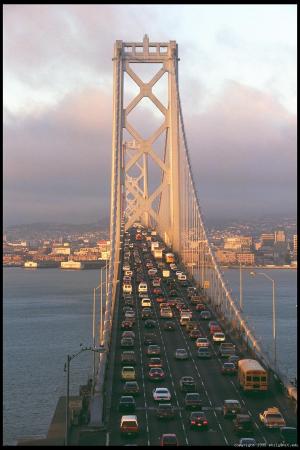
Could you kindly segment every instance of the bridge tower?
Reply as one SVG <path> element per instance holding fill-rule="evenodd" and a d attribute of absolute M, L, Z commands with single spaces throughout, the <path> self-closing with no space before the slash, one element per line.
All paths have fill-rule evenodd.
<path fill-rule="evenodd" d="M 125 231 L 137 221 L 148 227 L 155 227 L 176 252 L 180 252 L 180 197 L 179 110 L 177 86 L 178 72 L 178 48 L 175 41 L 164 43 L 150 42 L 146 34 L 142 42 L 130 42 L 116 41 L 114 52 L 114 83 L 113 132 L 112 153 L 113 161 L 112 170 L 111 227 L 114 235 L 121 228 L 120 218 L 124 213 Z M 129 114 L 146 96 L 164 116 L 164 122 L 146 139 L 142 137 L 140 132 L 130 122 Z M 161 66 L 149 82 L 143 82 L 132 67 L 137 63 L 150 64 L 154 63 Z M 166 72 L 168 81 L 168 99 L 166 108 L 151 90 Z M 126 72 L 139 88 L 139 92 L 125 108 L 124 103 L 124 76 Z M 159 169 L 160 179 L 153 193 L 149 194 L 149 171 L 148 167 L 149 157 Z M 161 158 L 152 145 L 159 139 L 161 135 L 165 136 L 164 153 Z M 125 128 L 130 135 L 133 141 L 125 141 L 123 134 Z M 136 169 L 137 175 L 132 176 L 133 169 Z"/>

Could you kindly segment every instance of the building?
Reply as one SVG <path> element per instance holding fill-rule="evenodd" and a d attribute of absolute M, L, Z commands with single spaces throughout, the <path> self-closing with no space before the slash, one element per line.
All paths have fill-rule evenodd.
<path fill-rule="evenodd" d="M 57 255 L 69 255 L 71 254 L 71 250 L 69 246 L 61 246 L 59 247 L 53 247 L 52 250 L 52 254 Z"/>
<path fill-rule="evenodd" d="M 237 253 L 236 255 L 237 261 L 239 264 L 246 265 L 254 265 L 255 261 L 255 257 L 254 253 L 250 252 L 246 253 L 246 252 L 242 253 Z"/>
<path fill-rule="evenodd" d="M 262 246 L 273 246 L 275 241 L 275 237 L 274 233 L 262 233 L 260 239 Z"/>
<path fill-rule="evenodd" d="M 252 237 L 242 236 L 235 236 L 233 237 L 225 237 L 224 240 L 224 250 L 243 251 L 249 252 L 252 248 L 253 244 L 253 239 Z"/>
<path fill-rule="evenodd" d="M 275 239 L 275 243 L 280 242 L 286 242 L 286 236 L 284 230 L 277 230 L 279 231 L 275 231 L 274 235 Z"/>
<path fill-rule="evenodd" d="M 215 256 L 217 260 L 220 264 L 226 264 L 224 265 L 231 264 L 235 264 L 237 263 L 236 252 L 224 250 L 219 249 L 221 250 L 216 251 Z"/>
<path fill-rule="evenodd" d="M 297 258 L 297 235 L 293 235 L 293 260 L 295 260 L 296 262 Z"/>

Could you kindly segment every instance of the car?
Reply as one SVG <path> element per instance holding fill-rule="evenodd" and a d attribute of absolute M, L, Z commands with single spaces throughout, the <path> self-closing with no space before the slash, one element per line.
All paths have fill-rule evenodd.
<path fill-rule="evenodd" d="M 239 441 L 239 446 L 246 446 L 244 447 L 253 446 L 257 446 L 257 443 L 255 439 L 254 438 L 250 438 L 246 437 L 247 438 L 241 438 Z"/>
<path fill-rule="evenodd" d="M 140 391 L 139 389 L 139 385 L 138 385 L 137 381 L 126 381 L 123 388 L 123 391 L 125 394 L 138 395 Z"/>
<path fill-rule="evenodd" d="M 121 379 L 123 380 L 134 381 L 136 377 L 136 375 L 135 368 L 132 366 L 124 366 L 121 371 Z"/>
<path fill-rule="evenodd" d="M 209 347 L 209 341 L 208 339 L 204 337 L 199 337 L 201 338 L 197 338 L 195 342 L 197 348 L 204 347 Z"/>
<path fill-rule="evenodd" d="M 204 412 L 200 411 L 195 411 L 191 412 L 189 419 L 190 428 L 195 429 L 193 428 L 200 429 L 207 429 L 208 427 L 208 421 Z"/>
<path fill-rule="evenodd" d="M 207 320 L 209 320 L 211 318 L 211 314 L 210 311 L 206 310 L 202 310 L 200 313 L 200 319 Z"/>
<path fill-rule="evenodd" d="M 152 393 L 154 401 L 170 401 L 171 399 L 171 394 L 168 388 L 162 387 L 158 387 L 154 389 L 153 389 Z"/>
<path fill-rule="evenodd" d="M 153 317 L 153 312 L 151 308 L 143 308 L 142 311 L 141 315 L 142 319 L 142 320 Z"/>
<path fill-rule="evenodd" d="M 132 328 L 134 324 L 134 322 L 130 319 L 126 319 L 121 322 L 121 329 L 132 329 Z"/>
<path fill-rule="evenodd" d="M 134 339 L 135 337 L 135 333 L 133 331 L 129 330 L 130 331 L 123 331 L 121 337 L 121 338 L 125 338 L 130 337 Z"/>
<path fill-rule="evenodd" d="M 130 298 L 124 300 L 124 304 L 127 306 L 134 306 L 134 299 Z"/>
<path fill-rule="evenodd" d="M 156 344 L 158 339 L 157 340 L 157 336 L 153 333 L 145 333 L 144 337 L 143 342 L 145 345 Z"/>
<path fill-rule="evenodd" d="M 215 335 L 213 334 L 217 332 L 222 332 L 222 328 L 216 323 L 217 324 L 211 325 L 209 327 L 209 331 L 211 335 Z"/>
<path fill-rule="evenodd" d="M 121 343 L 120 344 L 122 348 L 127 347 L 134 347 L 134 339 L 131 337 L 125 337 L 121 339 Z"/>
<path fill-rule="evenodd" d="M 227 374 L 232 375 L 236 374 L 237 370 L 237 369 L 236 365 L 232 362 L 224 362 L 221 369 L 221 373 L 223 374 Z"/>
<path fill-rule="evenodd" d="M 162 368 L 163 364 L 161 358 L 159 357 L 151 357 L 149 361 L 147 363 L 148 368 Z"/>
<path fill-rule="evenodd" d="M 293 427 L 281 427 L 280 430 L 280 437 L 283 444 L 289 444 L 289 445 L 293 444 L 297 444 L 297 428 Z"/>
<path fill-rule="evenodd" d="M 166 434 L 162 434 L 162 436 L 160 438 L 160 446 L 179 446 L 176 434 L 172 433 L 168 433 Z"/>
<path fill-rule="evenodd" d="M 123 313 L 130 312 L 134 312 L 134 309 L 130 306 L 124 306 L 123 309 Z"/>
<path fill-rule="evenodd" d="M 153 294 L 156 295 L 161 295 L 162 293 L 162 289 L 159 287 L 154 287 L 152 291 Z"/>
<path fill-rule="evenodd" d="M 272 407 L 267 409 L 263 412 L 259 414 L 259 418 L 260 420 L 266 428 L 276 428 L 285 427 L 286 425 L 285 419 L 283 417 L 280 411 L 277 407 Z"/>
<path fill-rule="evenodd" d="M 148 288 L 147 283 L 143 282 L 140 282 L 138 288 L 138 292 L 140 293 L 144 293 L 148 291 Z"/>
<path fill-rule="evenodd" d="M 161 351 L 160 346 L 158 345 L 154 345 L 150 344 L 152 345 L 148 345 L 146 353 L 148 354 L 146 355 L 160 355 Z"/>
<path fill-rule="evenodd" d="M 235 416 L 241 412 L 241 405 L 239 401 L 235 399 L 227 399 L 229 400 L 224 400 L 223 407 L 223 416 L 226 417 L 230 417 Z"/>
<path fill-rule="evenodd" d="M 170 307 L 164 307 L 166 308 L 161 308 L 160 311 L 160 317 L 163 318 L 171 318 L 173 317 L 173 313 Z"/>
<path fill-rule="evenodd" d="M 210 349 L 206 347 L 199 347 L 197 351 L 197 356 L 202 359 L 208 359 L 212 357 L 212 353 Z"/>
<path fill-rule="evenodd" d="M 158 367 L 151 367 L 148 376 L 149 380 L 156 381 L 162 380 L 165 379 L 165 373 L 163 369 Z"/>
<path fill-rule="evenodd" d="M 163 329 L 167 331 L 174 331 L 176 330 L 176 326 L 174 322 L 172 321 L 166 321 L 163 326 Z"/>
<path fill-rule="evenodd" d="M 200 331 L 199 329 L 199 325 L 197 321 L 193 320 L 189 320 L 185 325 L 185 328 L 188 333 L 193 330 L 197 330 Z"/>
<path fill-rule="evenodd" d="M 135 365 L 136 363 L 136 355 L 134 351 L 123 351 L 121 355 L 121 362 L 122 364 L 126 364 L 130 363 L 131 365 Z"/>
<path fill-rule="evenodd" d="M 137 417 L 136 415 L 124 415 L 121 417 L 120 426 L 120 430 L 121 434 L 130 435 L 136 435 L 139 431 L 139 427 Z"/>
<path fill-rule="evenodd" d="M 169 296 L 172 297 L 177 297 L 178 294 L 176 290 L 175 289 L 171 289 L 169 292 Z"/>
<path fill-rule="evenodd" d="M 136 405 L 135 400 L 133 396 L 121 396 L 119 403 L 119 411 L 122 412 L 134 412 L 136 407 Z"/>
<path fill-rule="evenodd" d="M 196 390 L 196 384 L 194 378 L 191 376 L 185 376 L 181 377 L 179 382 L 180 388 L 182 392 L 195 392 Z"/>
<path fill-rule="evenodd" d="M 202 400 L 199 393 L 195 392 L 188 392 L 187 394 L 186 392 L 184 403 L 186 408 L 197 409 L 202 409 Z"/>
<path fill-rule="evenodd" d="M 180 360 L 185 360 L 189 358 L 188 353 L 186 349 L 180 348 L 178 349 L 176 349 L 175 352 L 174 357 L 175 355 L 175 359 Z"/>
<path fill-rule="evenodd" d="M 197 303 L 195 307 L 196 311 L 202 311 L 206 310 L 206 305 L 202 303 Z"/>
<path fill-rule="evenodd" d="M 189 333 L 189 335 L 190 339 L 195 340 L 202 336 L 202 334 L 200 330 L 196 329 L 192 329 Z"/>
<path fill-rule="evenodd" d="M 165 302 L 165 297 L 160 295 L 160 296 L 155 297 L 155 301 L 160 304 L 164 302 Z"/>
<path fill-rule="evenodd" d="M 134 321 L 135 317 L 135 312 L 133 311 L 129 311 L 125 312 L 125 319 L 133 319 Z"/>
<path fill-rule="evenodd" d="M 250 415 L 245 413 L 246 414 L 237 414 L 235 419 L 233 421 L 234 429 L 236 433 L 241 434 L 239 433 L 245 434 L 249 434 L 254 432 L 254 424 L 252 419 Z"/>
<path fill-rule="evenodd" d="M 240 356 L 236 355 L 231 355 L 227 360 L 228 362 L 232 362 L 237 366 L 238 361 L 241 359 Z"/>
<path fill-rule="evenodd" d="M 151 301 L 150 298 L 142 298 L 141 302 L 141 306 L 144 307 L 149 307 L 147 308 L 151 307 L 152 303 L 151 305 Z"/>
<path fill-rule="evenodd" d="M 145 326 L 145 328 L 154 328 L 156 327 L 156 323 L 155 320 L 149 319 L 147 319 L 144 324 Z"/>
<path fill-rule="evenodd" d="M 159 403 L 157 408 L 156 411 L 156 417 L 160 419 L 171 419 L 175 417 L 175 410 L 171 403 Z"/>
<path fill-rule="evenodd" d="M 225 334 L 222 332 L 214 332 L 212 338 L 213 342 L 216 343 L 220 343 L 225 341 Z"/>
<path fill-rule="evenodd" d="M 234 355 L 236 352 L 235 344 L 224 342 L 220 344 L 219 350 L 219 354 L 221 358 L 227 358 L 232 355 Z"/>

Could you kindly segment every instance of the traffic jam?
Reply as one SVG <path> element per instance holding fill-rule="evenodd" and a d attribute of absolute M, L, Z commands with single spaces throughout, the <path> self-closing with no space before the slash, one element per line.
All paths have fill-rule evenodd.
<path fill-rule="evenodd" d="M 121 263 L 120 295 L 118 305 L 118 317 L 110 424 L 107 439 L 107 445 L 146 445 L 169 446 L 192 445 L 266 445 L 270 443 L 284 443 L 291 439 L 285 429 L 295 430 L 288 425 L 277 402 L 268 392 L 268 373 L 257 361 L 243 354 L 226 334 L 209 305 L 204 291 L 195 285 L 179 262 L 177 258 L 154 231 L 137 224 L 125 233 L 123 257 Z"/>

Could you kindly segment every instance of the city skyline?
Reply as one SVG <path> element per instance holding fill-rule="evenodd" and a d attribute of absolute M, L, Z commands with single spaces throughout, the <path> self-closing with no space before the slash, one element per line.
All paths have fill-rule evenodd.
<path fill-rule="evenodd" d="M 296 5 L 206 5 L 192 6 L 92 5 L 4 5 L 4 225 L 60 220 L 64 222 L 87 223 L 108 215 L 110 191 L 112 97 L 112 47 L 116 39 L 140 41 L 146 32 L 152 41 L 176 39 L 179 47 L 180 90 L 188 142 L 195 179 L 203 214 L 208 220 L 217 216 L 234 217 L 265 213 L 295 214 L 296 208 L 296 9 Z M 256 34 L 249 32 L 254 23 Z"/>

